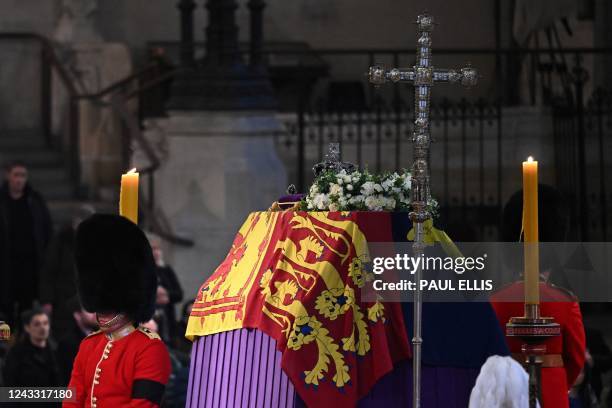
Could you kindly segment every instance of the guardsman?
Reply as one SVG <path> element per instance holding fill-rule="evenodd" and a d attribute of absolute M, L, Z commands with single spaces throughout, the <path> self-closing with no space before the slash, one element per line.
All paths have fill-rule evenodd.
<path fill-rule="evenodd" d="M 151 319 L 154 312 L 157 284 L 155 265 L 151 248 L 143 232 L 129 220 L 120 216 L 96 214 L 81 223 L 77 229 L 75 253 L 79 295 L 84 308 L 88 311 L 96 313 L 100 330 L 91 334 L 82 341 L 74 363 L 69 386 L 75 388 L 76 402 L 64 402 L 63 407 L 158 407 L 161 402 L 171 369 L 168 351 L 158 335 L 139 325 Z"/>

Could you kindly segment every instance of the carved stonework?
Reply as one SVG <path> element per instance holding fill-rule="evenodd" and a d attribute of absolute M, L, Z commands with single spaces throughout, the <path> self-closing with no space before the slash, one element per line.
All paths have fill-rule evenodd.
<path fill-rule="evenodd" d="M 98 4 L 97 0 L 62 0 L 62 13 L 54 34 L 54 39 L 58 42 L 63 44 L 80 43 L 98 43 L 103 41 L 102 37 L 97 28 L 95 22 L 95 15 L 98 8 Z"/>

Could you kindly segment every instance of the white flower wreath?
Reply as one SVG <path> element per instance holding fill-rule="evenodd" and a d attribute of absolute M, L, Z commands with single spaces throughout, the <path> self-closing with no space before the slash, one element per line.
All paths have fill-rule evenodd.
<path fill-rule="evenodd" d="M 300 209 L 311 211 L 411 211 L 411 173 L 405 170 L 401 174 L 396 173 L 371 174 L 367 171 L 355 171 L 351 173 L 341 170 L 340 172 L 326 171 L 319 175 L 314 181 L 307 194 L 300 204 Z M 431 198 L 428 204 L 430 213 L 435 214 L 437 207 L 437 202 Z"/>

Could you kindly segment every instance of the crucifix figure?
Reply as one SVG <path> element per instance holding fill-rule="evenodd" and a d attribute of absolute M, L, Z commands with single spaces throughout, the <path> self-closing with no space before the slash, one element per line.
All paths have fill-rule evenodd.
<path fill-rule="evenodd" d="M 430 134 L 430 104 L 431 88 L 435 82 L 442 82 L 459 83 L 470 88 L 477 83 L 478 75 L 475 69 L 469 66 L 461 69 L 434 69 L 431 58 L 431 33 L 434 27 L 434 21 L 432 16 L 425 14 L 417 16 L 417 40 L 416 65 L 411 69 L 404 70 L 396 68 L 386 70 L 379 66 L 369 67 L 369 81 L 376 85 L 381 85 L 387 82 L 406 82 L 413 83 L 415 88 L 415 117 L 413 135 L 414 151 L 414 162 L 412 168 L 412 209 L 410 216 L 416 232 L 413 247 L 413 257 L 420 257 L 424 252 L 423 223 L 431 217 L 427 206 L 429 199 L 429 151 L 431 139 Z M 419 283 L 422 276 L 422 268 L 417 268 L 415 275 L 416 284 L 414 294 L 414 331 L 412 340 L 413 350 L 413 408 L 420 408 L 421 362 L 421 348 L 423 340 L 421 336 L 422 316 L 422 295 Z"/>

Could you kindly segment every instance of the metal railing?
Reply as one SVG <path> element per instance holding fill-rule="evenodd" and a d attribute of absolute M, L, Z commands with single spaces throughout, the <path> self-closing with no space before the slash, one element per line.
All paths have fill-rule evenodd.
<path fill-rule="evenodd" d="M 517 48 L 475 49 L 432 49 L 435 66 L 459 66 L 467 59 L 480 70 L 483 76 L 478 87 L 457 97 L 457 92 L 436 86 L 433 97 L 433 135 L 438 143 L 432 174 L 443 182 L 435 184 L 433 193 L 441 200 L 443 219 L 452 224 L 452 215 L 482 227 L 475 233 L 482 238 L 495 238 L 499 230 L 505 188 L 510 183 L 503 170 L 505 107 L 518 105 L 543 106 L 553 122 L 556 185 L 568 196 L 572 210 L 572 239 L 607 239 L 610 228 L 607 205 L 612 201 L 611 190 L 605 175 L 611 164 L 607 162 L 607 110 L 604 95 L 589 79 L 595 77 L 596 58 L 612 56 L 612 48 L 536 48 L 526 49 Z M 370 86 L 363 74 L 369 66 L 377 64 L 400 67 L 413 65 L 415 49 L 311 49 L 304 43 L 268 43 L 263 46 L 261 60 L 265 63 L 282 105 L 287 93 L 295 99 L 284 105 L 282 118 L 289 133 L 277 137 L 277 149 L 288 167 L 290 179 L 303 190 L 311 181 L 311 165 L 321 160 L 328 141 L 341 141 L 346 159 L 376 170 L 392 170 L 409 166 L 410 153 L 412 89 L 399 85 L 377 89 Z M 149 47 L 164 50 L 168 61 L 180 64 L 180 45 L 176 42 L 151 42 Z M 203 57 L 205 42 L 192 44 L 196 57 Z M 244 59 L 248 63 L 248 44 L 243 44 L 240 49 Z M 598 133 L 588 129 L 590 120 L 600 124 Z M 595 140 L 600 156 L 588 152 Z M 591 165 L 598 160 L 600 164 L 595 168 Z"/>
<path fill-rule="evenodd" d="M 492 101 L 498 101 L 504 106 L 521 104 L 532 105 L 542 104 L 551 105 L 557 96 L 573 99 L 572 84 L 586 69 L 589 77 L 594 77 L 587 60 L 603 56 L 612 56 L 612 48 L 552 48 L 548 47 L 526 48 L 433 48 L 434 65 L 447 67 L 460 66 L 467 60 L 477 67 L 482 75 L 479 86 L 472 92 L 479 97 Z M 312 49 L 304 42 L 266 42 L 261 51 L 261 61 L 267 65 L 273 84 L 277 85 L 280 76 L 291 73 L 294 82 L 307 81 L 314 75 L 322 82 L 336 80 L 361 82 L 366 90 L 366 99 L 373 103 L 374 93 L 363 75 L 369 66 L 377 64 L 397 67 L 414 65 L 415 48 L 392 48 Z M 177 66 L 180 65 L 181 43 L 173 41 L 155 41 L 147 43 L 150 50 L 163 50 L 168 60 Z M 383 93 L 389 100 L 402 98 L 409 99 L 406 87 L 399 85 Z M 196 42 L 192 45 L 196 58 L 204 58 L 206 42 Z M 240 52 L 246 63 L 251 58 L 249 44 L 243 43 L 240 47 Z M 315 89 L 312 93 L 303 92 L 310 103 L 323 95 Z M 451 91 L 439 90 L 432 96 L 438 100 L 449 96 Z M 324 87 L 318 91 L 325 92 Z"/>
<path fill-rule="evenodd" d="M 557 185 L 568 196 L 570 203 L 572 235 L 584 241 L 607 241 L 610 237 L 611 224 L 612 218 L 608 215 L 612 209 L 612 180 L 608 175 L 612 169 L 612 161 L 610 157 L 612 153 L 612 91 L 601 88 L 596 89 L 589 97 L 585 97 L 579 83 L 576 88 L 577 97 L 576 104 L 568 104 L 562 101 L 553 108 L 553 123 L 554 127 Z"/>

